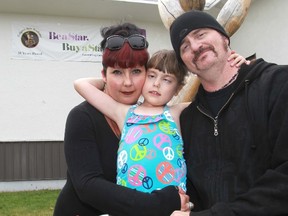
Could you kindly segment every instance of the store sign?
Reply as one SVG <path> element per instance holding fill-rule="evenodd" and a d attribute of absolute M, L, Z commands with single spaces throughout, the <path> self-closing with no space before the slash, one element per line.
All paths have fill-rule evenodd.
<path fill-rule="evenodd" d="M 15 23 L 12 27 L 12 59 L 46 60 L 63 61 L 78 61 L 101 62 L 102 58 L 102 53 L 99 45 L 102 39 L 97 28 L 92 26 L 85 26 L 54 24 L 26 24 Z"/>

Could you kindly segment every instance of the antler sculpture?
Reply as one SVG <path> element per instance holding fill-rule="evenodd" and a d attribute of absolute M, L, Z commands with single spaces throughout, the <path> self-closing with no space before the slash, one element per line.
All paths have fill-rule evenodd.
<path fill-rule="evenodd" d="M 230 37 L 237 31 L 243 22 L 248 12 L 251 2 L 251 0 L 228 0 L 224 5 L 220 11 L 216 19 L 223 26 L 227 33 Z M 163 23 L 165 27 L 169 30 L 172 23 L 178 16 L 190 10 L 194 9 L 203 11 L 205 6 L 206 2 L 205 0 L 158 0 L 158 7 L 160 16 Z M 187 81 L 186 85 L 179 94 L 178 100 L 176 99 L 171 102 L 185 102 L 190 101 L 195 95 L 197 91 L 198 87 L 200 83 L 198 79 L 194 76 L 190 76 Z"/>

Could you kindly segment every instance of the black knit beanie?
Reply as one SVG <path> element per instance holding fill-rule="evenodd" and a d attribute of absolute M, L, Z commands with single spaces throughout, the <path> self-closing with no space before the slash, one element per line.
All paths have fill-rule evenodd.
<path fill-rule="evenodd" d="M 197 10 L 192 10 L 190 11 L 185 13 L 176 18 L 172 24 L 170 28 L 170 37 L 173 48 L 176 54 L 179 61 L 182 62 L 182 60 L 180 56 L 180 48 L 182 40 L 192 31 L 201 28 L 211 28 L 218 31 L 218 32 L 222 34 L 230 40 L 228 35 L 224 29 L 218 22 L 214 17 L 205 12 Z"/>

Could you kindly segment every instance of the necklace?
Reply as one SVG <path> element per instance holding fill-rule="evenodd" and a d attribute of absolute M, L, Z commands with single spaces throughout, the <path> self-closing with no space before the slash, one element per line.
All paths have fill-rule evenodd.
<path fill-rule="evenodd" d="M 230 85 L 233 81 L 235 81 L 239 73 L 237 73 L 239 72 L 235 73 L 229 81 L 218 90 L 220 90 L 225 88 Z"/>

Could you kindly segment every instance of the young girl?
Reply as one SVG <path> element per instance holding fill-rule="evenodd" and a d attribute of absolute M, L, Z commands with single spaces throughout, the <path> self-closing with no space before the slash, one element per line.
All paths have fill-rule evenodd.
<path fill-rule="evenodd" d="M 177 62 L 176 56 L 172 50 L 160 50 L 151 57 L 147 64 L 147 74 L 145 83 L 142 90 L 143 103 L 131 106 L 119 103 L 101 91 L 103 84 L 100 80 L 92 82 L 86 79 L 82 79 L 75 81 L 75 88 L 87 101 L 116 122 L 119 128 L 122 132 L 118 151 L 117 168 L 117 183 L 121 185 L 137 189 L 141 191 L 150 192 L 157 189 L 160 189 L 168 185 L 176 185 L 186 191 L 186 167 L 183 155 L 183 143 L 180 132 L 179 116 L 181 112 L 189 103 L 181 103 L 170 106 L 166 105 L 171 99 L 175 95 L 180 91 L 184 84 L 184 79 L 187 74 L 187 70 Z M 115 68 L 113 73 L 121 75 L 121 70 Z M 134 72 L 137 73 L 137 67 Z"/>
<path fill-rule="evenodd" d="M 180 131 L 179 117 L 182 111 L 190 103 L 181 103 L 170 106 L 166 104 L 183 88 L 185 77 L 188 72 L 182 65 L 178 63 L 175 53 L 171 50 L 160 50 L 151 57 L 147 64 L 147 74 L 145 83 L 142 90 L 143 102 L 132 106 L 119 103 L 106 94 L 101 91 L 105 86 L 106 78 L 96 80 L 87 78 L 76 80 L 74 84 L 77 92 L 87 100 L 92 105 L 116 122 L 119 128 L 122 132 L 118 150 L 117 165 L 117 184 L 129 187 L 145 192 L 151 192 L 162 188 L 168 185 L 174 185 L 186 192 L 186 165 L 183 156 L 183 143 Z M 121 69 L 115 68 L 111 72 L 116 76 L 121 76 Z M 129 95 L 128 91 L 122 93 Z M 134 68 L 136 74 L 138 69 Z"/>

